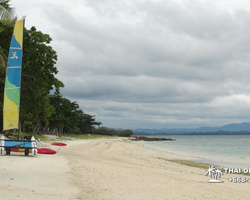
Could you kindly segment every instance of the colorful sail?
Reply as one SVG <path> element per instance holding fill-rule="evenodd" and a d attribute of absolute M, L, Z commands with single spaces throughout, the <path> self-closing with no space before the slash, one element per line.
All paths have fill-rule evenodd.
<path fill-rule="evenodd" d="M 23 36 L 24 20 L 18 20 L 20 21 L 16 21 L 13 34 L 9 52 L 8 63 L 6 74 L 5 87 L 4 97 L 3 118 L 3 130 L 16 129 L 18 129 L 19 119 L 19 109 L 20 97 L 21 75 L 22 56 Z"/>

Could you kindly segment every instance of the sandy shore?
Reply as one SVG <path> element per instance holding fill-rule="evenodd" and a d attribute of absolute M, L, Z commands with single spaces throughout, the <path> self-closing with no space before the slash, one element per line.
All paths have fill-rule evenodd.
<path fill-rule="evenodd" d="M 25 200 L 29 199 L 36 200 L 52 200 L 59 199 L 68 200 L 78 192 L 77 188 L 72 187 L 69 180 L 72 178 L 69 166 L 68 161 L 60 152 L 60 147 L 51 147 L 54 149 L 59 151 L 56 155 L 49 155 L 39 154 L 35 157 L 27 156 L 29 157 L 24 156 L 24 153 L 19 153 L 11 152 L 10 156 L 5 155 L 0 157 L 0 199 L 5 200 Z"/>
<path fill-rule="evenodd" d="M 179 156 L 147 148 L 123 139 L 98 139 L 92 140 L 69 141 L 67 147 L 52 147 L 59 151 L 54 155 L 44 155 L 40 154 L 35 157 L 28 157 L 18 154 L 14 154 L 0 157 L 0 173 L 1 181 L 0 183 L 1 199 L 7 200 L 18 199 L 23 200 L 28 198 L 34 200 L 51 199 L 65 199 L 69 200 L 73 199 L 96 200 L 117 200 L 121 199 L 128 200 L 149 200 L 154 199 L 158 200 L 179 199 L 248 199 L 250 183 L 233 183 L 228 180 L 229 177 L 240 177 L 243 175 L 223 175 L 220 179 L 225 183 L 208 183 L 209 177 L 205 176 L 206 170 L 183 165 L 163 160 L 166 159 L 181 158 Z M 187 159 L 185 156 L 181 159 Z"/>

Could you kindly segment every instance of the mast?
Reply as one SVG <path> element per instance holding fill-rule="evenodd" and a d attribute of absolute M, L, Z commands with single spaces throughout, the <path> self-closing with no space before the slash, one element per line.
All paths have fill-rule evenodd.
<path fill-rule="evenodd" d="M 14 29 L 11 43 L 9 53 L 8 61 L 8 65 L 6 71 L 6 76 L 4 94 L 3 120 L 3 130 L 18 129 L 19 127 L 19 118 L 20 100 L 21 78 L 22 59 L 23 43 L 23 35 L 24 23 L 24 19 L 16 21 Z"/>
<path fill-rule="evenodd" d="M 19 137 L 21 129 L 20 115 L 20 111 L 21 97 L 21 90 L 22 76 L 22 72 L 23 56 L 23 43 L 22 45 L 22 53 L 21 68 L 20 83 L 20 91 L 19 106 L 19 113 L 18 120 L 19 118 L 18 123 L 18 140 L 19 138 Z M 23 23 L 23 27 L 22 28 L 23 32 L 22 36 L 24 39 L 24 33 L 25 21 L 26 15 L 24 16 L 22 16 Z"/>

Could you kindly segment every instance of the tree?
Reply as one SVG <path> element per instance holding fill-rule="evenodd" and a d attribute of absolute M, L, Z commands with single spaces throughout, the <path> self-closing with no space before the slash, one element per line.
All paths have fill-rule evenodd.
<path fill-rule="evenodd" d="M 90 132 L 94 128 L 92 127 L 98 126 L 102 124 L 101 122 L 96 122 L 95 120 L 95 116 L 90 115 L 85 113 L 80 109 L 78 104 L 60 96 L 52 95 L 51 94 L 49 98 L 50 100 L 50 104 L 55 107 L 55 112 L 49 119 L 50 123 L 49 127 L 52 128 L 58 128 L 59 134 L 68 133 L 66 132 L 83 133 Z"/>
<path fill-rule="evenodd" d="M 58 72 L 58 71 L 55 65 L 57 60 L 57 56 L 55 51 L 49 45 L 52 40 L 50 36 L 39 31 L 37 31 L 35 27 L 31 27 L 30 31 L 25 29 L 24 38 L 23 63 L 22 75 L 21 98 L 21 105 L 20 109 L 22 122 L 27 121 L 33 122 L 36 128 L 38 127 L 41 120 L 43 120 L 46 115 L 44 111 L 48 105 L 48 96 L 50 92 L 54 89 L 54 93 L 59 96 L 59 89 L 64 86 L 62 82 L 58 80 L 55 76 Z"/>
<path fill-rule="evenodd" d="M 24 29 L 24 40 L 22 73 L 21 94 L 20 118 L 22 125 L 25 121 L 32 122 L 37 131 L 37 127 L 47 118 L 44 110 L 49 109 L 47 108 L 48 96 L 52 90 L 56 96 L 60 94 L 60 88 L 64 86 L 62 82 L 58 80 L 55 76 L 58 72 L 58 71 L 55 65 L 57 60 L 57 56 L 56 53 L 49 44 L 52 40 L 50 36 L 39 31 L 38 32 L 34 26 L 29 30 Z M 13 33 L 13 26 L 8 25 L 4 25 L 4 30 L 0 34 L 0 38 L 5 38 L 2 40 L 0 40 L 0 45 L 2 49 L 3 54 L 7 57 L 10 45 L 12 33 Z M 3 100 L 5 73 L 0 73 L 0 100 L 2 103 Z M 2 126 L 2 120 L 0 120 L 0 129 Z M 0 115 L 2 117 L 2 111 Z"/>
<path fill-rule="evenodd" d="M 9 1 L 11 0 L 0 0 L 0 31 L 1 33 L 4 29 L 4 26 L 1 25 L 11 24 L 11 22 L 14 17 L 14 9 L 10 6 Z M 6 69 L 6 62 L 7 58 L 6 57 L 2 51 L 1 45 L 0 47 L 0 68 L 1 72 L 5 67 Z"/>
<path fill-rule="evenodd" d="M 44 99 L 42 112 L 40 113 L 39 118 L 37 122 L 35 127 L 33 128 L 32 135 L 37 134 L 40 129 L 42 126 L 45 131 L 46 131 L 46 130 L 50 123 L 49 119 L 55 112 L 55 108 L 54 106 L 50 104 L 49 96 L 47 94 Z"/>
<path fill-rule="evenodd" d="M 96 122 L 95 119 L 95 115 L 84 114 L 84 118 L 85 130 L 91 133 L 92 129 L 96 126 L 99 126 L 103 123 L 99 122 Z"/>
<path fill-rule="evenodd" d="M 9 23 L 12 19 L 13 21 L 14 15 L 14 10 L 11 6 L 9 2 L 11 1 L 9 0 L 0 0 L 0 21 L 4 22 L 5 23 Z"/>
<path fill-rule="evenodd" d="M 67 132 L 70 128 L 74 128 L 77 126 L 79 118 L 78 115 L 79 111 L 78 113 L 79 106 L 76 102 L 72 102 L 69 100 L 60 96 L 52 95 L 51 94 L 49 98 L 50 100 L 50 104 L 55 107 L 55 111 L 53 115 L 51 116 L 50 121 L 50 128 L 58 128 L 59 135 L 60 134 L 64 134 L 62 133 Z"/>
<path fill-rule="evenodd" d="M 127 129 L 126 130 L 122 130 L 118 131 L 118 134 L 116 135 L 123 137 L 129 137 L 134 134 L 133 133 L 131 130 Z"/>
<path fill-rule="evenodd" d="M 93 131 L 94 134 L 103 135 L 117 136 L 124 137 L 130 137 L 133 133 L 132 131 L 128 129 L 124 130 L 116 130 L 111 128 L 105 127 L 98 127 L 99 128 L 95 128 Z"/>
<path fill-rule="evenodd" d="M 95 134 L 102 135 L 107 135 L 112 136 L 117 135 L 117 131 L 114 129 L 106 127 L 99 127 L 95 129 L 94 129 L 93 133 Z"/>

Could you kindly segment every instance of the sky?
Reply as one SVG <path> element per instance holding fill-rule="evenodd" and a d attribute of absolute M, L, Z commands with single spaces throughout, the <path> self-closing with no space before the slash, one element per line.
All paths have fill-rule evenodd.
<path fill-rule="evenodd" d="M 61 91 L 63 96 L 78 103 L 84 112 L 96 116 L 96 121 L 101 121 L 103 125 L 112 128 L 134 129 L 139 128 L 194 128 L 204 126 L 220 126 L 231 123 L 250 122 L 250 2 L 245 0 L 113 0 L 12 0 L 10 2 L 15 9 L 16 13 L 19 18 L 26 15 L 26 29 L 34 26 L 39 30 L 50 35 L 53 40 L 51 45 L 58 55 L 58 61 L 56 65 L 59 72 L 56 77 L 66 85 Z"/>

